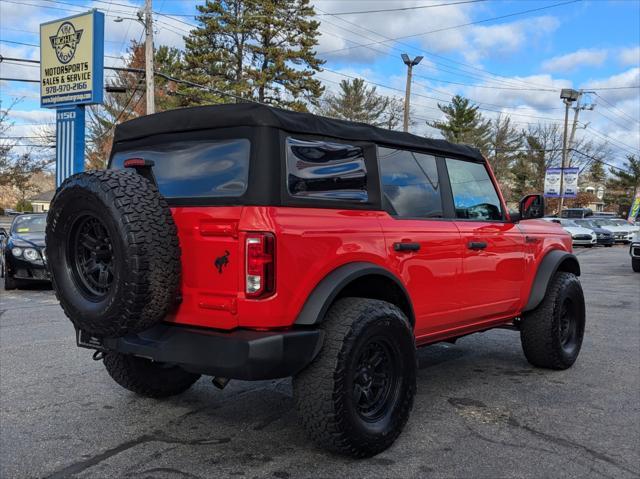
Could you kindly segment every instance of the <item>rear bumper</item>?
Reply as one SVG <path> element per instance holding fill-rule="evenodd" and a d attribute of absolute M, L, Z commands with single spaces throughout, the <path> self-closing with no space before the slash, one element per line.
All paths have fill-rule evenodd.
<path fill-rule="evenodd" d="M 274 379 L 295 375 L 313 360 L 322 346 L 323 335 L 321 331 L 308 329 L 281 331 L 266 331 L 238 330 L 231 332 L 224 332 L 165 324 L 161 324 L 141 333 L 128 335 L 120 338 L 105 338 L 94 343 L 84 340 L 77 343 L 81 346 L 143 357 L 160 362 L 178 365 L 184 369 L 191 372 L 234 379 L 253 380 Z"/>

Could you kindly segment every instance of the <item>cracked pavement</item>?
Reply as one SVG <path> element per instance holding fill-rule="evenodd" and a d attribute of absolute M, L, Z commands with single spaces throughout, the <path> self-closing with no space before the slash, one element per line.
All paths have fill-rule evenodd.
<path fill-rule="evenodd" d="M 140 398 L 114 384 L 100 363 L 92 360 L 90 351 L 76 348 L 73 329 L 50 290 L 37 288 L 20 291 L 0 291 L 0 478 L 144 478 L 275 477 L 379 477 L 492 478 L 591 477 L 620 478 L 640 477 L 640 274 L 632 273 L 627 247 L 576 250 L 584 272 L 581 278 L 587 302 L 587 327 L 582 352 L 574 367 L 566 371 L 549 371 L 532 368 L 523 357 L 517 332 L 496 330 L 463 338 L 455 344 L 438 344 L 419 350 L 418 393 L 408 426 L 392 448 L 370 460 L 355 460 L 329 454 L 313 446 L 295 420 L 290 379 L 256 382 L 232 381 L 224 391 L 217 390 L 206 377 L 181 396 L 162 401 Z"/>

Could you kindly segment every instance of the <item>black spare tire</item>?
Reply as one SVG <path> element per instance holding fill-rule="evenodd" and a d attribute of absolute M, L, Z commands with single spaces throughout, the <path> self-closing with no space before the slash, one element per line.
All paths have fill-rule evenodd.
<path fill-rule="evenodd" d="M 64 311 L 76 327 L 94 335 L 114 337 L 145 330 L 162 320 L 176 304 L 180 278 L 180 250 L 176 227 L 167 203 L 154 184 L 132 170 L 106 170 L 80 173 L 67 178 L 56 192 L 48 215 L 46 233 L 47 255 L 54 289 Z"/>

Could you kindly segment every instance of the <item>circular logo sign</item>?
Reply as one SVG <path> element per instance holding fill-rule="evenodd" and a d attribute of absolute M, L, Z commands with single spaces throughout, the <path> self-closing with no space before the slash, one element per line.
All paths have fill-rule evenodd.
<path fill-rule="evenodd" d="M 81 37 L 84 30 L 76 30 L 73 24 L 69 22 L 63 22 L 60 26 L 55 36 L 51 36 L 50 40 L 59 61 L 64 64 L 68 63 L 74 56 Z"/>

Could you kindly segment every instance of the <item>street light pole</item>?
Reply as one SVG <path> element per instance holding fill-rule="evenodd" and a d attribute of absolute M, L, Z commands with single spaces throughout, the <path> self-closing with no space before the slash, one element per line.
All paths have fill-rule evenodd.
<path fill-rule="evenodd" d="M 146 72 L 145 76 L 146 80 L 146 114 L 153 114 L 155 111 L 154 66 L 153 28 L 152 11 L 152 0 L 145 0 L 144 13 L 145 43 L 145 68 Z"/>
<path fill-rule="evenodd" d="M 407 67 L 407 75 L 405 97 L 404 107 L 403 130 L 404 132 L 408 132 L 409 119 L 411 86 L 412 78 L 412 70 L 413 66 L 419 64 L 423 57 L 419 56 L 411 60 L 406 53 L 400 56 Z"/>

